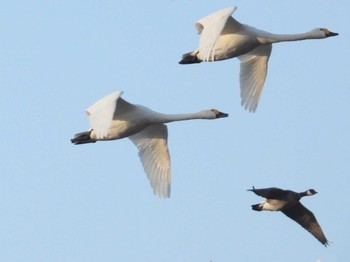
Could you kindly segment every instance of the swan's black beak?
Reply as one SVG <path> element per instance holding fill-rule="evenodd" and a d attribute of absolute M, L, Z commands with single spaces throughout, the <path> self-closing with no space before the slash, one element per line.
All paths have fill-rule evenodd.
<path fill-rule="evenodd" d="M 229 114 L 218 111 L 216 115 L 216 118 L 222 118 L 230 116 L 229 115 Z"/>
<path fill-rule="evenodd" d="M 340 35 L 338 33 L 334 33 L 334 32 L 329 31 L 326 33 L 326 37 L 330 37 Z"/>

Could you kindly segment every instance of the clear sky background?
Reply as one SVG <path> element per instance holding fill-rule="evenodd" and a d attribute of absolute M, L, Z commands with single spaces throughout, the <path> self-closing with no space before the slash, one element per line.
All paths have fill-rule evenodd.
<path fill-rule="evenodd" d="M 74 262 L 79 261 L 165 262 L 299 261 L 349 261 L 350 179 L 350 102 L 349 1 L 201 1 L 197 0 L 117 1 L 34 1 L 4 1 L 0 9 L 0 110 L 1 114 L 0 261 L 8 262 L 27 261 Z M 85 109 L 100 98 L 116 90 L 124 90 L 124 99 L 166 113 L 194 112 L 207 108 L 215 108 L 230 114 L 229 118 L 212 121 L 198 120 L 169 124 L 169 146 L 172 162 L 172 196 L 167 201 L 154 196 L 144 173 L 135 147 L 128 139 L 77 146 L 69 143 L 74 134 L 89 129 Z M 275 33 L 301 33 L 317 27 L 325 27 L 341 35 L 327 39 L 275 44 L 273 48 L 265 87 L 257 113 L 248 113 L 240 106 L 239 83 L 239 63 L 237 59 L 186 66 L 177 64 L 183 54 L 196 48 L 199 40 L 193 25 L 197 20 L 219 9 L 235 5 L 239 8 L 233 15 L 241 22 Z M 331 244 L 327 249 L 297 224 L 280 213 L 252 211 L 250 205 L 264 200 L 246 190 L 253 185 L 258 188 L 275 186 L 298 191 L 314 188 L 320 193 L 302 201 L 316 216 Z"/>

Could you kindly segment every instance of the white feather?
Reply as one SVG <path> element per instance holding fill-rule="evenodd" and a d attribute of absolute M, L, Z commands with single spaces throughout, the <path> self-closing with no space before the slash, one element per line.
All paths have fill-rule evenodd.
<path fill-rule="evenodd" d="M 256 110 L 266 77 L 267 71 L 267 64 L 271 50 L 271 44 L 284 41 L 294 41 L 310 39 L 320 39 L 332 36 L 339 35 L 324 28 L 317 28 L 305 33 L 297 34 L 273 34 L 238 22 L 231 16 L 237 7 L 230 7 L 215 12 L 199 20 L 195 25 L 197 30 L 200 35 L 199 48 L 195 51 L 184 54 L 181 64 L 202 62 L 216 61 L 238 57 L 241 61 L 240 86 L 242 99 L 241 103 L 244 108 L 252 112 Z"/>
<path fill-rule="evenodd" d="M 96 139 L 103 139 L 107 137 L 107 132 L 111 124 L 113 117 L 117 104 L 119 98 L 123 92 L 117 91 L 99 100 L 92 105 L 88 108 L 87 108 L 86 112 L 89 118 L 90 126 L 94 131 L 96 135 Z"/>
<path fill-rule="evenodd" d="M 128 137 L 135 144 L 139 151 L 139 155 L 143 166 L 155 194 L 161 197 L 170 197 L 171 174 L 170 171 L 170 158 L 167 143 L 168 134 L 166 125 L 163 123 L 195 119 L 214 119 L 229 116 L 214 109 L 203 110 L 197 113 L 177 114 L 163 114 L 155 112 L 143 106 L 132 104 L 121 98 L 122 92 L 118 91 L 111 94 L 99 100 L 87 109 L 90 122 L 91 131 L 79 133 L 71 141 L 76 144 L 81 144 L 103 140 L 113 140 Z"/>
<path fill-rule="evenodd" d="M 250 52 L 238 57 L 241 61 L 240 66 L 240 75 L 241 99 L 241 104 L 248 110 L 255 113 L 261 93 L 263 89 L 267 73 L 268 63 L 272 48 L 272 44 L 268 44 L 257 47 Z"/>
<path fill-rule="evenodd" d="M 225 25 L 227 20 L 236 9 L 236 7 L 229 7 L 203 18 L 196 23 L 195 26 L 199 34 L 201 35 L 199 45 L 199 52 L 201 55 L 203 61 L 214 61 L 214 47 Z"/>
<path fill-rule="evenodd" d="M 170 161 L 170 157 L 167 145 L 167 141 L 168 133 L 166 125 L 162 124 L 156 124 L 147 127 L 143 130 L 135 135 L 129 136 L 130 140 L 135 144 L 139 151 L 139 156 L 154 192 L 161 197 L 169 197 L 170 195 L 171 178 L 170 169 L 171 166 Z"/>

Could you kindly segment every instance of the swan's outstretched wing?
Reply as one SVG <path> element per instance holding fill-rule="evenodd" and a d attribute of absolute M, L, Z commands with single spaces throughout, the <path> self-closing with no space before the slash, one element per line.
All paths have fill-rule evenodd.
<path fill-rule="evenodd" d="M 271 43 L 266 45 L 262 45 L 254 49 L 250 52 L 246 54 L 242 55 L 238 57 L 241 61 L 240 66 L 240 77 L 241 99 L 241 104 L 244 108 L 249 110 L 251 112 L 255 112 L 258 105 L 259 99 L 264 86 L 264 83 L 266 78 L 268 66 L 268 61 L 271 53 L 272 47 Z"/>
<path fill-rule="evenodd" d="M 199 49 L 199 53 L 200 53 L 203 61 L 214 61 L 214 54 L 213 50 L 218 39 L 228 19 L 231 15 L 236 9 L 236 7 L 230 7 L 218 11 L 203 18 L 198 21 L 195 25 L 197 30 L 200 35 Z"/>
<path fill-rule="evenodd" d="M 300 203 L 299 203 L 294 206 L 286 210 L 281 211 L 287 216 L 295 221 L 308 231 L 323 244 L 326 246 L 329 244 L 314 214 Z"/>
<path fill-rule="evenodd" d="M 170 197 L 171 174 L 170 171 L 170 157 L 167 145 L 167 136 L 168 138 L 167 126 L 163 124 L 156 124 L 150 126 L 146 128 L 142 131 L 136 134 L 129 137 L 132 142 L 136 145 L 139 151 L 139 155 L 145 171 L 155 194 L 161 197 Z"/>
<path fill-rule="evenodd" d="M 119 99 L 123 92 L 121 91 L 117 91 L 106 96 L 102 98 L 96 102 L 88 108 L 87 108 L 86 112 L 89 118 L 90 123 L 90 127 L 94 130 L 97 139 L 102 139 L 107 137 L 107 131 L 110 126 L 117 104 L 118 99 Z"/>

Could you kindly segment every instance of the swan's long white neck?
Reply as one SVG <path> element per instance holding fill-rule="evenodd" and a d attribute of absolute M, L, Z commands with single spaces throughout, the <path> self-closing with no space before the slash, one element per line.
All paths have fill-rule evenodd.
<path fill-rule="evenodd" d="M 314 39 L 318 39 L 323 38 L 320 34 L 316 34 L 315 31 L 311 31 L 303 33 L 295 34 L 276 34 L 253 28 L 250 29 L 253 30 L 256 35 L 256 37 L 261 44 L 271 44 L 279 42 L 297 41 L 301 40 Z"/>
<path fill-rule="evenodd" d="M 161 123 L 165 123 L 177 121 L 181 121 L 197 119 L 213 119 L 213 117 L 212 116 L 208 116 L 210 115 L 204 111 L 199 111 L 201 112 L 194 113 L 176 114 L 165 114 L 157 113 L 157 120 Z"/>

